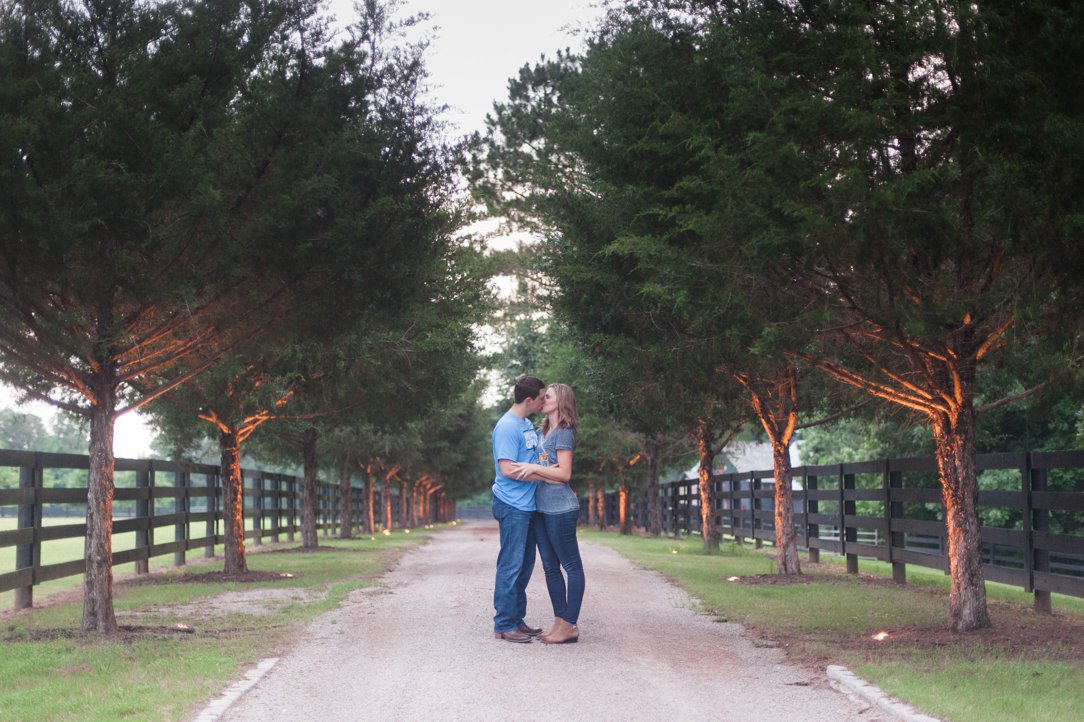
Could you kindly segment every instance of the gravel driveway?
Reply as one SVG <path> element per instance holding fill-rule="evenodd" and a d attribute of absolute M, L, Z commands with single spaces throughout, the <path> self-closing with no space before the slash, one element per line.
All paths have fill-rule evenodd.
<path fill-rule="evenodd" d="M 513 644 L 492 638 L 492 586 L 498 542 L 496 523 L 470 523 L 437 533 L 426 546 L 410 551 L 379 586 L 350 594 L 339 609 L 316 618 L 304 640 L 220 717 L 225 720 L 267 722 L 278 720 L 657 720 L 881 720 L 881 712 L 830 689 L 824 675 L 784 665 L 780 650 L 755 647 L 741 636 L 741 627 L 695 613 L 689 596 L 656 573 L 639 569 L 605 546 L 581 543 L 587 582 L 578 645 Z M 549 628 L 552 618 L 539 563 L 529 586 L 528 623 Z"/>

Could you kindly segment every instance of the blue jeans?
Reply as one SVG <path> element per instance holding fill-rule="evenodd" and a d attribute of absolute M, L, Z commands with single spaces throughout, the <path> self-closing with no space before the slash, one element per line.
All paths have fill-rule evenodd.
<path fill-rule="evenodd" d="M 577 624 L 585 588 L 585 576 L 578 548 L 576 533 L 579 510 L 573 510 L 568 512 L 557 514 L 536 513 L 534 524 L 536 528 L 537 544 L 545 575 L 545 579 L 555 617 L 561 618 L 573 625 Z M 561 572 L 562 566 L 567 576 L 567 587 Z"/>
<path fill-rule="evenodd" d="M 494 594 L 494 630 L 500 632 L 514 631 L 524 621 L 527 603 L 526 589 L 535 564 L 536 548 L 535 531 L 531 520 L 536 512 L 519 510 L 493 497 L 492 514 L 499 524 L 500 536 L 500 549 L 497 560 Z"/>

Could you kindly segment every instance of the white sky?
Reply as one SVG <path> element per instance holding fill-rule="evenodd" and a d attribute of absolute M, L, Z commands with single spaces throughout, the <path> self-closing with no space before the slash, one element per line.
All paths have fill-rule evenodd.
<path fill-rule="evenodd" d="M 447 118 L 465 133 L 483 129 L 485 115 L 491 109 L 493 101 L 507 97 L 507 82 L 525 64 L 537 62 L 543 54 L 554 58 L 558 50 L 582 46 L 577 30 L 591 27 L 602 11 L 597 7 L 600 0 L 401 0 L 400 17 L 423 12 L 431 16 L 427 25 L 432 31 L 427 66 L 430 72 L 436 98 L 451 107 Z M 342 22 L 354 17 L 353 0 L 329 0 L 330 11 Z"/>
<path fill-rule="evenodd" d="M 435 99 L 449 106 L 447 118 L 460 135 L 484 130 L 484 120 L 494 101 L 506 99 L 508 79 L 516 76 L 523 65 L 537 62 L 541 56 L 554 57 L 558 50 L 583 46 L 576 30 L 588 29 L 601 14 L 597 0 L 403 0 L 400 17 L 421 12 L 429 13 L 430 46 L 427 61 Z M 152 432 L 137 412 L 121 417 L 116 426 L 114 450 L 117 457 L 136 458 L 149 456 Z M 329 0 L 330 11 L 343 23 L 354 17 L 354 0 Z M 18 407 L 47 419 L 52 419 L 53 409 L 43 404 L 34 403 Z M 0 384 L 0 406 L 16 407 L 14 392 Z"/>

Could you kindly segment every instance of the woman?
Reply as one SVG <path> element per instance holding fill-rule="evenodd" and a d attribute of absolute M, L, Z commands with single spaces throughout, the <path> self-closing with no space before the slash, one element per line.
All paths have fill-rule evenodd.
<path fill-rule="evenodd" d="M 552 384 L 546 390 L 541 411 L 545 416 L 540 431 L 543 438 L 538 463 L 518 463 L 514 472 L 519 479 L 542 482 L 536 492 L 535 536 L 555 617 L 553 627 L 539 639 L 549 644 L 576 643 L 580 634 L 577 625 L 585 587 L 585 579 L 576 537 L 580 501 L 569 486 L 575 443 L 575 429 L 579 421 L 572 389 L 564 384 Z M 561 572 L 562 566 L 567 576 L 567 586 Z"/>

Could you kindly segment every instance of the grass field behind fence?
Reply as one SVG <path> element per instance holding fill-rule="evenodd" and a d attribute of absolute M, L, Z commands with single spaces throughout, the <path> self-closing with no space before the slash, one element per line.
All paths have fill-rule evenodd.
<path fill-rule="evenodd" d="M 41 563 L 45 565 L 83 559 L 85 542 L 83 537 L 45 541 L 41 545 Z M 36 602 L 58 591 L 80 585 L 82 581 L 82 575 L 75 575 L 34 585 L 34 597 Z M 113 535 L 112 548 L 115 553 L 136 548 L 136 532 Z M 0 547 L 0 573 L 15 571 L 16 547 Z M 85 517 L 43 517 L 43 526 L 85 523 Z M 158 569 L 173 566 L 173 553 L 149 558 L 150 569 Z M 14 601 L 14 591 L 0 592 L 0 610 L 12 608 Z M 0 531 L 17 529 L 17 519 L 10 517 L 0 517 Z M 163 527 L 156 530 L 158 541 L 173 539 L 173 527 Z M 205 550 L 201 547 L 187 550 L 187 560 L 195 560 L 203 557 Z M 114 568 L 115 573 L 135 572 L 135 563 L 127 563 Z M 198 536 L 204 535 L 204 522 L 199 522 Z M 253 529 L 253 520 L 246 518 L 245 523 L 248 530 Z M 216 554 L 222 554 L 222 544 L 216 546 Z M 251 539 L 245 542 L 250 549 L 254 546 Z M 220 534 L 225 523 L 219 520 Z M 285 540 L 285 533 L 280 538 Z"/>
<path fill-rule="evenodd" d="M 804 563 L 801 583 L 775 584 L 773 550 L 724 543 L 720 554 L 704 554 L 701 538 L 653 539 L 584 530 L 582 538 L 609 546 L 645 568 L 659 571 L 698 599 L 702 613 L 744 625 L 756 645 L 783 646 L 793 659 L 822 674 L 827 664 L 839 664 L 930 714 L 955 722 L 985 722 L 992 719 L 1079 720 L 1084 706 L 1084 645 L 1064 641 L 1084 638 L 1084 600 L 1054 594 L 1055 616 L 1036 615 L 1030 608 L 1030 596 L 1019 589 L 996 583 L 986 584 L 994 629 L 959 635 L 948 632 L 948 578 L 939 571 L 908 566 L 908 585 L 892 584 L 890 565 L 862 559 L 859 576 L 844 574 L 844 560 L 821 553 L 822 565 Z M 883 642 L 872 639 L 881 630 L 889 633 Z"/>

